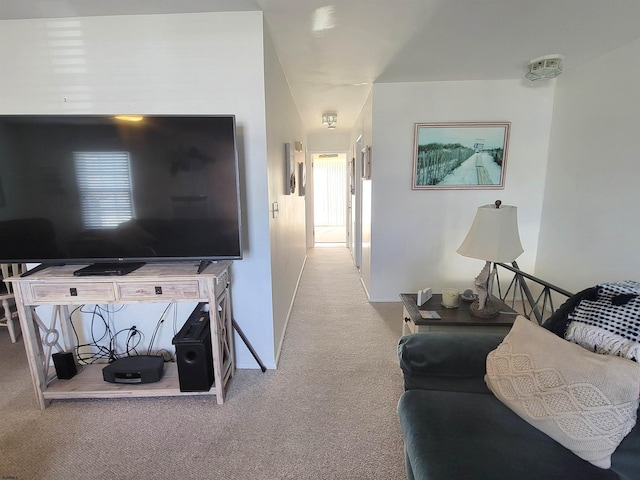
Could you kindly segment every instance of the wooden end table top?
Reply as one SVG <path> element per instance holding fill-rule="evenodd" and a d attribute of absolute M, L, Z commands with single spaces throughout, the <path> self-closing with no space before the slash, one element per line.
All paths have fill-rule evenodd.
<path fill-rule="evenodd" d="M 470 310 L 471 302 L 467 302 L 461 299 L 459 307 L 455 308 L 447 308 L 441 305 L 442 298 L 442 294 L 433 294 L 432 298 L 419 307 L 417 305 L 417 294 L 400 294 L 403 304 L 410 317 L 411 321 L 417 325 L 448 326 L 498 326 L 511 327 L 516 319 L 517 312 L 502 302 L 503 307 L 497 317 L 491 318 L 480 318 L 471 315 Z M 440 315 L 441 319 L 428 319 L 422 318 L 420 311 L 435 311 Z"/>

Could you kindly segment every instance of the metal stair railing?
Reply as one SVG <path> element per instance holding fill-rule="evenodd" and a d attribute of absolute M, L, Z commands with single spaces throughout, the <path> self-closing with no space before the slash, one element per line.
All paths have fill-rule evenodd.
<path fill-rule="evenodd" d="M 493 263 L 493 270 L 496 276 L 492 286 L 498 290 L 497 295 L 503 302 L 530 320 L 535 319 L 540 325 L 555 311 L 554 296 L 561 299 L 562 303 L 574 294 L 568 291 L 520 270 L 515 260 L 511 266 L 504 263 Z M 498 267 L 505 269 L 514 274 L 503 294 Z M 532 283 L 532 287 L 537 292 L 534 294 L 528 282 Z"/>

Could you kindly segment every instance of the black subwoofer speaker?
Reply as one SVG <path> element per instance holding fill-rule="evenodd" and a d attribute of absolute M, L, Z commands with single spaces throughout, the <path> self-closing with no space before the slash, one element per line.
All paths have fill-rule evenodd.
<path fill-rule="evenodd" d="M 70 379 L 74 377 L 77 373 L 77 368 L 75 364 L 73 354 L 69 352 L 61 352 L 52 354 L 54 365 L 58 379 Z"/>
<path fill-rule="evenodd" d="M 176 348 L 176 355 L 178 370 L 180 390 L 184 392 L 207 391 L 213 386 L 214 378 L 209 312 L 204 310 L 206 303 L 200 303 L 192 313 L 172 342 Z"/>

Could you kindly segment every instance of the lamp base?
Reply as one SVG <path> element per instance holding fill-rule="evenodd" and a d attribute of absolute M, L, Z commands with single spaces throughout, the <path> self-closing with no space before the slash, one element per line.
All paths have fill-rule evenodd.
<path fill-rule="evenodd" d="M 476 299 L 470 306 L 470 312 L 472 316 L 480 318 L 494 318 L 498 316 L 500 312 L 501 307 L 501 303 L 490 297 L 487 300 L 487 304 L 483 309 L 479 308 L 479 301 Z"/>

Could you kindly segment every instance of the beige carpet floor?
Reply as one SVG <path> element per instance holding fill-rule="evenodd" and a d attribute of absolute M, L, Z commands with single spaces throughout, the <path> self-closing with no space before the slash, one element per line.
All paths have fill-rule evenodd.
<path fill-rule="evenodd" d="M 396 416 L 396 403 L 402 392 L 402 381 L 396 357 L 396 347 L 401 329 L 401 307 L 399 303 L 369 304 L 346 248 L 311 248 L 289 323 L 278 368 L 263 373 L 259 370 L 238 370 L 230 384 L 225 405 L 216 405 L 214 398 L 194 397 L 55 401 L 43 412 L 36 405 L 22 341 L 11 345 L 7 330 L 0 328 L 0 479 L 85 479 L 390 479 L 404 479 L 402 440 Z"/>

